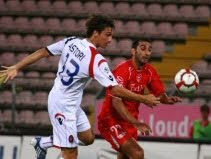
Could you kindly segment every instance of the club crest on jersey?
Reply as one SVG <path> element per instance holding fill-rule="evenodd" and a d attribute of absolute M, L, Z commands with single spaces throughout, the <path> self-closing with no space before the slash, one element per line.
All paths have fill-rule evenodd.
<path fill-rule="evenodd" d="M 141 73 L 140 75 L 139 73 L 136 77 L 136 81 L 139 83 L 141 81 L 142 77 Z"/>
<path fill-rule="evenodd" d="M 56 118 L 60 125 L 62 125 L 65 119 L 65 116 L 63 114 L 59 113 L 58 112 L 55 116 L 55 118 Z"/>

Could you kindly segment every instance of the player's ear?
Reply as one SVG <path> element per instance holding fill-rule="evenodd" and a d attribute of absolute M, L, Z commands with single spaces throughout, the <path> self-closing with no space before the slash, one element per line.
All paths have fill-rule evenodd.
<path fill-rule="evenodd" d="M 96 37 L 99 35 L 99 32 L 95 30 L 94 29 L 93 36 Z"/>
<path fill-rule="evenodd" d="M 136 49 L 132 48 L 131 50 L 131 54 L 134 56 L 136 52 Z"/>

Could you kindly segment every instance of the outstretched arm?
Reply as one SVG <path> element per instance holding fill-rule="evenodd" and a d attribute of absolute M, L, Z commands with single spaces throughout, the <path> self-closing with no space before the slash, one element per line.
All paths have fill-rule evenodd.
<path fill-rule="evenodd" d="M 150 127 L 146 124 L 139 121 L 125 108 L 125 106 L 120 98 L 114 97 L 112 99 L 112 105 L 121 117 L 126 121 L 134 125 L 134 127 L 136 127 L 142 134 L 149 135 L 152 131 Z"/>
<path fill-rule="evenodd" d="M 21 70 L 27 66 L 38 61 L 39 60 L 45 57 L 51 56 L 50 55 L 46 48 L 41 48 L 43 49 L 40 49 L 26 57 L 22 60 L 18 62 L 18 63 L 14 65 L 9 67 L 3 66 L 1 67 L 5 69 L 1 71 L 0 72 L 0 78 L 5 78 L 3 82 L 4 83 L 5 83 L 9 80 L 15 78 L 20 70 Z"/>
<path fill-rule="evenodd" d="M 159 97 L 155 97 L 155 96 L 151 94 L 147 95 L 142 95 L 134 93 L 131 91 L 125 88 L 118 85 L 111 87 L 111 92 L 113 96 L 119 97 L 127 100 L 132 100 L 138 102 L 143 103 L 151 107 L 155 106 L 160 103 L 160 99 Z"/>

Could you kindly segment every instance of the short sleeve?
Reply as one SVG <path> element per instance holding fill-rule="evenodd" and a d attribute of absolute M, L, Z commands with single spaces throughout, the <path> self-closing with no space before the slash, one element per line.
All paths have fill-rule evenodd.
<path fill-rule="evenodd" d="M 46 48 L 49 52 L 50 54 L 54 56 L 55 55 L 61 55 L 64 47 L 65 45 L 65 43 L 66 39 L 59 41 L 46 47 Z"/>
<path fill-rule="evenodd" d="M 94 79 L 96 79 L 99 83 L 105 87 L 108 87 L 118 85 L 118 84 L 114 76 L 110 70 L 108 65 L 105 59 L 98 56 L 98 57 L 96 56 L 95 64 L 94 69 Z"/>
<path fill-rule="evenodd" d="M 148 86 L 149 91 L 156 96 L 158 96 L 166 92 L 165 91 L 164 85 L 160 78 L 160 77 L 157 72 L 154 68 L 152 68 L 150 69 L 151 75 L 151 80 Z"/>

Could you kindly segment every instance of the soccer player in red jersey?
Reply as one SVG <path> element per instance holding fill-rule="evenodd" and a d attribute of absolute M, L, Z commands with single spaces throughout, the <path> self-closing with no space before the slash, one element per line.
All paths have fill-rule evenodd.
<path fill-rule="evenodd" d="M 114 149 L 118 151 L 118 159 L 144 159 L 144 150 L 140 147 L 136 141 L 137 139 L 137 129 L 143 134 L 148 135 L 151 131 L 150 127 L 146 124 L 138 121 L 139 107 L 140 103 L 132 101 L 124 100 L 120 98 L 112 96 L 110 91 L 111 90 L 107 89 L 106 96 L 105 100 L 103 104 L 102 110 L 98 117 L 98 128 L 102 136 L 111 144 Z M 119 65 L 113 72 L 114 75 L 117 81 L 121 86 L 126 88 L 138 94 L 144 94 L 144 89 L 147 87 L 151 93 L 160 98 L 160 102 L 166 104 L 173 104 L 182 100 L 178 97 L 168 97 L 165 93 L 164 86 L 157 72 L 153 66 L 148 63 L 152 52 L 151 42 L 138 40 L 133 42 L 131 51 L 132 55 L 131 59 Z"/>

